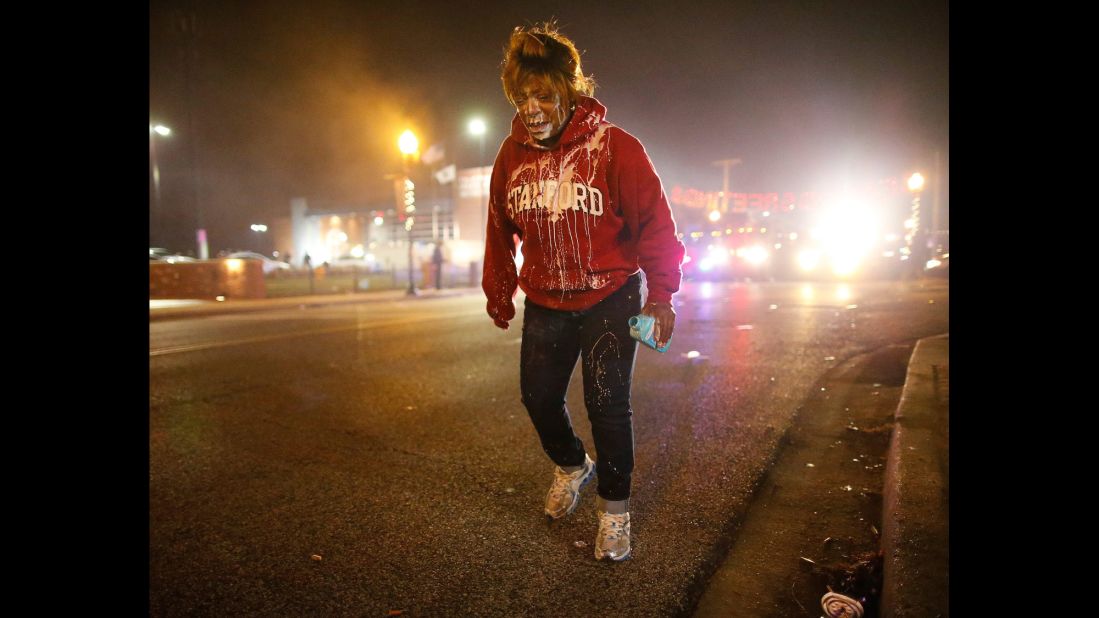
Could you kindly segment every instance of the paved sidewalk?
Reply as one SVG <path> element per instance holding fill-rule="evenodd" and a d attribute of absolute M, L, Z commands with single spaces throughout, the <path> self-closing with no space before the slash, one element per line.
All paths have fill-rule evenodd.
<path fill-rule="evenodd" d="M 886 470 L 883 517 L 882 548 L 884 554 L 882 608 L 882 618 L 907 617 L 935 618 L 949 615 L 949 334 L 920 340 L 912 354 L 901 399 L 897 410 Z"/>

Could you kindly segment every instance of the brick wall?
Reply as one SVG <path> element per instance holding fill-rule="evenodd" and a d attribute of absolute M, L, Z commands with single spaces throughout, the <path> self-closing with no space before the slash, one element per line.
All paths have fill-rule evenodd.
<path fill-rule="evenodd" d="M 223 296 L 227 299 L 253 299 L 266 297 L 266 288 L 261 262 L 254 260 L 226 259 L 215 259 L 189 263 L 179 263 L 175 264 L 150 262 L 150 299 L 214 299 L 218 296 Z"/>

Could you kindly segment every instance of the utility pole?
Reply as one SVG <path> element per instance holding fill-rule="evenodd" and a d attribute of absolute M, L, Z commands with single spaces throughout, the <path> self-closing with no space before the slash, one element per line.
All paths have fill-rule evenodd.
<path fill-rule="evenodd" d="M 934 154 L 934 173 L 933 178 L 934 188 L 931 232 L 939 232 L 941 228 L 941 221 L 942 181 L 942 168 L 940 162 L 940 152 L 937 148 Z"/>
<path fill-rule="evenodd" d="M 729 172 L 730 168 L 743 162 L 740 158 L 732 158 L 712 162 L 713 165 L 723 167 L 723 187 L 721 197 L 720 211 L 723 213 L 728 212 L 729 182 Z"/>

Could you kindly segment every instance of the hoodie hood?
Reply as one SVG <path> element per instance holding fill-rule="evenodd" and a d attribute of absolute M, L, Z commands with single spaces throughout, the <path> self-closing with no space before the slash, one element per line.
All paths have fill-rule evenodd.
<path fill-rule="evenodd" d="M 510 138 L 522 145 L 539 150 L 550 150 L 562 148 L 582 139 L 586 139 L 599 128 L 600 123 L 604 121 L 606 114 L 606 107 L 594 98 L 581 95 L 573 114 L 563 131 L 555 147 L 547 148 L 537 143 L 530 134 L 517 112 L 513 118 Z"/>

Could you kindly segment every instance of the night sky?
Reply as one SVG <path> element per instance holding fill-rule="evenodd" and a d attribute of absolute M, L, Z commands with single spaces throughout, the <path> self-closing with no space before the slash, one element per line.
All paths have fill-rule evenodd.
<path fill-rule="evenodd" d="M 314 0 L 295 2 L 154 2 L 150 3 L 149 120 L 172 127 L 172 137 L 156 139 L 162 191 L 159 210 L 150 223 L 150 245 L 192 250 L 197 216 L 209 232 L 211 254 L 222 248 L 251 248 L 248 224 L 288 216 L 291 197 L 348 205 L 387 204 L 393 189 L 386 175 L 401 170 L 396 138 L 407 127 L 419 134 L 422 150 L 435 143 L 445 145 L 447 160 L 463 167 L 479 164 L 478 140 L 466 134 L 467 120 L 480 114 L 488 124 L 483 164 L 490 164 L 515 112 L 504 98 L 499 78 L 503 46 L 512 27 L 553 18 L 581 50 L 584 68 L 599 84 L 594 95 L 608 107 L 608 119 L 642 140 L 669 194 L 674 186 L 710 191 L 721 189 L 722 171 L 712 161 L 739 156 L 744 162 L 731 170 L 732 191 L 818 191 L 931 169 L 936 149 L 945 160 L 948 150 L 948 2 L 472 2 L 342 2 Z"/>

